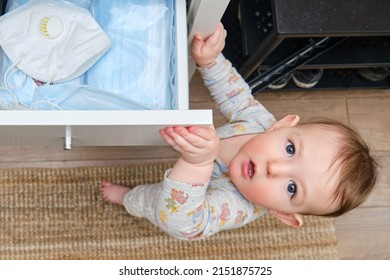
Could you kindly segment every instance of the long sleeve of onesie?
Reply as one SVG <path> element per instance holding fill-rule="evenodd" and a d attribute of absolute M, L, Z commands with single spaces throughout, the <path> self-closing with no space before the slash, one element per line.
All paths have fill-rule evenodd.
<path fill-rule="evenodd" d="M 259 132 L 263 132 L 268 128 L 274 124 L 276 120 L 272 114 L 260 103 L 254 99 L 251 91 L 248 85 L 232 65 L 230 61 L 226 60 L 221 53 L 210 66 L 199 68 L 202 78 L 219 110 L 226 119 L 228 124 L 217 129 L 218 133 L 221 138 L 227 138 L 232 136 Z"/>
<path fill-rule="evenodd" d="M 174 181 L 168 178 L 170 170 L 167 170 L 161 183 L 137 186 L 126 194 L 124 198 L 124 204 L 127 211 L 134 216 L 147 218 L 151 222 L 159 227 L 170 235 L 180 239 L 189 240 L 199 239 L 216 233 L 222 230 L 239 227 L 252 221 L 264 213 L 263 209 L 254 205 L 243 197 L 232 183 L 227 175 L 227 170 L 221 170 L 221 165 L 217 160 L 214 165 L 213 174 L 209 181 L 201 185 Z M 260 103 L 253 99 L 249 87 L 228 61 L 220 54 L 213 64 L 199 69 L 207 87 L 221 112 L 225 116 L 229 123 L 218 131 L 221 138 L 230 137 L 241 134 L 262 132 L 274 123 L 275 119 Z"/>

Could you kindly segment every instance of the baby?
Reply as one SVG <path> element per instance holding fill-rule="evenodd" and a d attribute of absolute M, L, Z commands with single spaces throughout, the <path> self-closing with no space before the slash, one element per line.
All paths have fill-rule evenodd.
<path fill-rule="evenodd" d="M 367 197 L 372 190 L 377 179 L 378 164 L 364 141 L 354 130 L 339 122 L 328 120 L 321 120 L 300 124 L 298 115 L 289 115 L 278 121 L 253 97 L 247 84 L 220 52 L 224 49 L 226 34 L 223 25 L 219 24 L 214 33 L 206 39 L 196 34 L 192 48 L 192 55 L 197 64 L 205 84 L 221 112 L 227 118 L 227 124 L 215 130 L 213 126 L 167 127 L 159 132 L 165 141 L 181 154 L 179 158 L 172 169 L 167 170 L 161 183 L 137 186 L 133 188 L 102 182 L 102 196 L 109 202 L 123 205 L 131 215 L 145 218 L 172 236 L 186 240 L 194 240 L 206 237 L 221 231 L 242 226 L 268 213 L 295 228 L 302 226 L 302 215 L 338 216 L 360 205 Z"/>

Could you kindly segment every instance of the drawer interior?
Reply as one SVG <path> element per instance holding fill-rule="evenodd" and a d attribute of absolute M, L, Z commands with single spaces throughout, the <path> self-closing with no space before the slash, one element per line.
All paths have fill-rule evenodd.
<path fill-rule="evenodd" d="M 183 12 L 177 10 L 177 3 L 182 1 L 161 0 L 149 1 L 129 0 L 123 1 L 77 0 L 57 0 L 58 8 L 71 6 L 75 12 L 78 7 L 85 8 L 107 36 L 106 45 L 111 40 L 111 46 L 103 51 L 82 38 L 92 36 L 92 23 L 82 19 L 73 25 L 71 17 L 80 18 L 75 14 L 63 15 L 59 12 L 53 16 L 61 25 L 63 32 L 55 38 L 50 40 L 41 35 L 39 31 L 33 32 L 28 30 L 38 30 L 41 23 L 40 19 L 45 13 L 34 15 L 34 6 L 27 0 L 8 0 L 3 26 L 12 26 L 12 20 L 18 18 L 18 12 L 25 7 L 26 17 L 31 10 L 31 19 L 20 24 L 23 25 L 37 25 L 37 28 L 27 27 L 28 36 L 23 36 L 25 32 L 12 32 L 10 36 L 0 30 L 2 46 L 0 54 L 1 75 L 0 88 L 7 89 L 2 92 L 0 109 L 53 110 L 169 110 L 183 109 L 177 95 L 188 95 L 188 90 L 179 89 L 178 81 L 185 76 L 186 63 L 178 55 L 179 45 L 186 40 L 185 30 L 176 29 L 186 25 L 179 21 L 178 15 Z M 70 71 L 53 69 L 74 68 L 87 63 L 81 61 L 82 57 L 75 54 L 80 50 L 84 51 L 83 56 L 91 55 L 96 61 L 82 74 L 64 81 L 50 83 L 33 75 L 41 72 L 39 65 L 52 65 L 54 79 L 56 74 Z M 62 47 L 70 41 L 77 40 L 75 49 Z M 17 49 L 11 42 L 21 40 L 19 45 L 25 45 L 24 50 Z M 33 41 L 42 47 L 42 52 L 34 50 Z M 52 77 L 50 71 L 39 76 Z M 45 26 L 49 26 L 54 20 L 49 19 Z M 48 5 L 41 8 L 51 7 Z"/>
<path fill-rule="evenodd" d="M 54 110 L 8 110 L 0 110 L 0 145 L 57 145 L 70 139 L 73 145 L 156 145 L 165 144 L 158 132 L 162 127 L 176 125 L 207 125 L 212 124 L 212 115 L 211 110 L 189 110 L 188 51 L 186 5 L 186 0 L 165 0 L 165 3 L 174 11 L 171 11 L 173 18 L 171 27 L 173 47 L 170 51 L 169 62 L 172 71 L 169 77 L 169 86 L 172 91 L 170 98 L 170 108 L 166 109 L 159 108 L 130 110 L 123 109 L 117 110 L 111 108 L 97 109 L 88 108 L 84 109 Z M 82 2 L 87 3 L 95 1 L 106 4 L 111 1 L 85 0 L 68 0 L 72 2 Z M 159 1 L 145 1 L 138 0 L 137 3 L 155 2 Z M 148 83 L 154 83 L 153 78 Z M 115 2 L 128 2 L 124 0 Z M 26 0 L 14 0 L 18 1 L 28 1 Z"/>

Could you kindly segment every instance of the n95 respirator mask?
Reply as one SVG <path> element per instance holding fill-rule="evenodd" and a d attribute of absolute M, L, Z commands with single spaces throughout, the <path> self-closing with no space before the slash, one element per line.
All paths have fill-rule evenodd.
<path fill-rule="evenodd" d="M 81 75 L 91 67 L 111 46 L 111 40 L 93 18 L 88 10 L 64 2 L 52 0 L 32 0 L 0 17 L 0 44 L 5 53 L 15 66 L 32 78 L 47 83 L 65 82 L 73 79 Z"/>

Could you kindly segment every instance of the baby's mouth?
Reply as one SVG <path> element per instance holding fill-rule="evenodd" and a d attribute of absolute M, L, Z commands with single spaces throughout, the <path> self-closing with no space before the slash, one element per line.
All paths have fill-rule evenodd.
<path fill-rule="evenodd" d="M 243 166 L 243 173 L 246 179 L 249 180 L 254 176 L 255 172 L 255 166 L 253 162 L 249 160 L 248 161 L 247 160 Z"/>
<path fill-rule="evenodd" d="M 252 178 L 255 172 L 254 166 L 255 167 L 252 161 L 249 162 L 248 174 L 250 178 Z"/>

